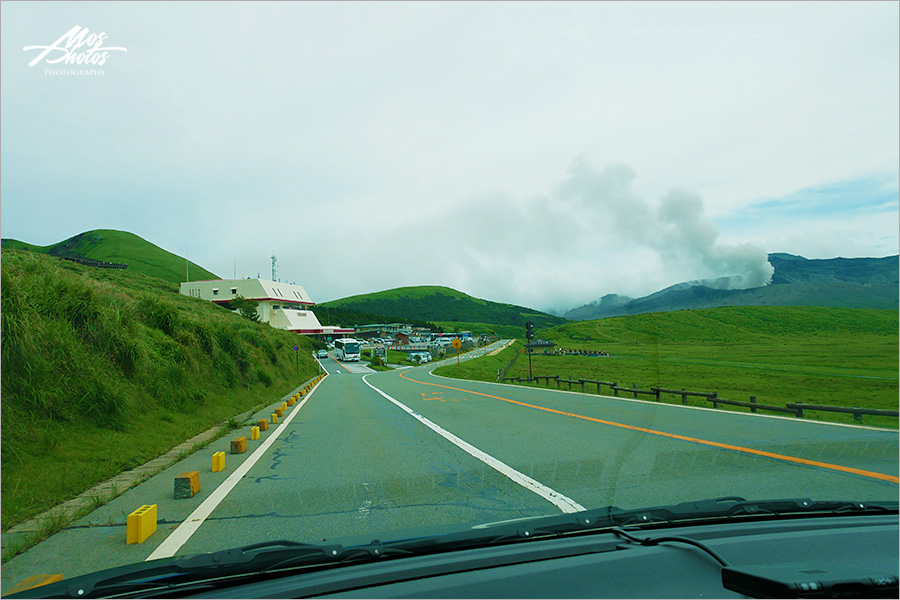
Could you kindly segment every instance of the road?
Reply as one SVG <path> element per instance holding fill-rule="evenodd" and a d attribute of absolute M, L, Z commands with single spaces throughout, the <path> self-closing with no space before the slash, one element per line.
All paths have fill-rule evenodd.
<path fill-rule="evenodd" d="M 243 455 L 228 455 L 226 472 L 211 473 L 210 458 L 214 451 L 228 449 L 229 436 L 128 492 L 43 543 L 3 565 L 3 589 L 38 573 L 78 574 L 157 557 L 204 552 L 276 539 L 349 543 L 367 541 L 395 530 L 423 531 L 465 523 L 501 521 L 610 505 L 632 508 L 722 496 L 877 500 L 898 498 L 898 432 L 549 390 L 442 378 L 430 373 L 436 365 L 377 373 L 360 364 L 342 364 L 331 358 L 322 361 L 328 376 Z M 158 504 L 159 528 L 144 544 L 125 545 L 125 516 L 143 504 Z M 202 493 L 188 500 L 173 500 L 173 477 L 189 469 L 201 472 Z"/>

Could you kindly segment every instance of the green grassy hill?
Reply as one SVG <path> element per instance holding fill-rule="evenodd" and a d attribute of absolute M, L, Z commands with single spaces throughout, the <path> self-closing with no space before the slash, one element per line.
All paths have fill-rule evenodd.
<path fill-rule="evenodd" d="M 625 387 L 637 383 L 640 389 L 658 387 L 718 393 L 724 399 L 747 401 L 752 394 L 760 403 L 783 405 L 789 402 L 897 410 L 899 362 L 898 310 L 817 307 L 743 306 L 653 313 L 569 323 L 536 331 L 538 337 L 555 342 L 559 350 L 607 352 L 610 356 L 592 357 L 567 354 L 533 354 L 532 367 L 534 375 L 616 382 Z M 497 370 L 506 366 L 515 351 L 509 350 L 494 357 L 474 361 L 462 367 L 441 367 L 437 374 L 495 381 Z M 850 423 L 851 415 L 810 411 L 809 418 Z M 507 376 L 528 378 L 528 359 L 519 359 Z M 897 428 L 896 417 L 864 417 L 864 423 Z M 711 406 L 707 400 L 692 398 L 687 403 L 699 406 Z M 669 397 L 667 401 L 680 402 L 680 397 Z"/>
<path fill-rule="evenodd" d="M 403 317 L 445 323 L 460 322 L 524 327 L 524 322 L 532 320 L 537 328 L 564 323 L 565 319 L 520 306 L 498 303 L 475 298 L 451 288 L 436 286 L 417 286 L 397 288 L 380 292 L 355 296 L 323 303 L 318 306 L 325 307 L 339 307 L 361 312 L 378 314 L 396 318 Z"/>
<path fill-rule="evenodd" d="M 193 263 L 187 265 L 184 258 L 164 250 L 132 233 L 113 230 L 93 230 L 75 236 L 59 243 L 47 246 L 38 246 L 11 239 L 2 240 L 2 249 L 24 249 L 53 256 L 83 258 L 109 262 L 127 264 L 130 271 L 176 283 L 184 282 L 187 274 L 191 280 L 219 279 L 216 275 Z"/>
<path fill-rule="evenodd" d="M 211 303 L 176 293 L 175 284 L 128 270 L 91 268 L 37 253 L 3 248 L 0 276 L 2 335 L 0 386 L 2 417 L 2 516 L 5 529 L 76 495 L 102 481 L 154 458 L 206 429 L 254 407 L 274 401 L 317 373 L 310 339 L 248 320 Z"/>

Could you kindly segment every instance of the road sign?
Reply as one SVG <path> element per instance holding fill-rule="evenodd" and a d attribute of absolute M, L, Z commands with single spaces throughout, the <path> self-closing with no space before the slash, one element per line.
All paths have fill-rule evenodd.
<path fill-rule="evenodd" d="M 451 344 L 454 349 L 458 350 L 461 348 L 462 344 L 461 340 L 457 338 L 454 338 Z"/>

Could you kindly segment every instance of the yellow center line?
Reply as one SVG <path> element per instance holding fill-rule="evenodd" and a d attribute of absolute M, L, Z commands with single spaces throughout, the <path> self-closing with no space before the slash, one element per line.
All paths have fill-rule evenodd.
<path fill-rule="evenodd" d="M 399 376 L 411 382 L 469 393 L 491 398 L 539 410 L 580 419 L 664 437 L 706 445 L 785 461 L 824 468 L 887 481 L 894 483 L 900 483 L 900 477 L 834 464 L 828 463 L 738 446 L 649 429 L 553 409 L 475 391 L 411 379 L 401 372 Z"/>

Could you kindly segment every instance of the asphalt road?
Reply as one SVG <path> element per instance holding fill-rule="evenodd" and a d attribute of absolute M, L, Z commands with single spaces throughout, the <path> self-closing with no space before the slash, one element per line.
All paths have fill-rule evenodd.
<path fill-rule="evenodd" d="M 330 358 L 321 362 L 329 374 L 302 403 L 290 408 L 283 423 L 271 428 L 242 455 L 227 455 L 226 471 L 212 474 L 209 459 L 216 450 L 227 450 L 230 436 L 174 466 L 4 565 L 3 590 L 35 573 L 63 573 L 66 577 L 150 558 L 212 551 L 276 539 L 345 542 L 387 539 L 392 531 L 456 527 L 460 523 L 491 522 L 611 505 L 634 508 L 716 497 L 896 500 L 898 496 L 898 432 L 567 392 L 441 378 L 430 374 L 436 365 L 377 373 L 359 364 L 341 364 Z M 125 517 L 138 506 L 157 503 L 160 528 L 142 544 L 125 545 Z M 202 492 L 189 500 L 173 500 L 173 477 L 187 470 L 200 471 Z"/>

